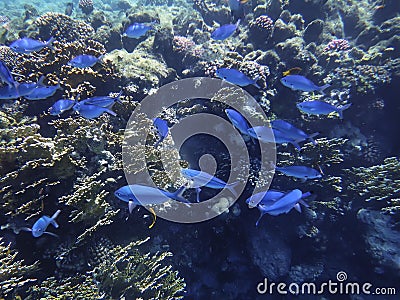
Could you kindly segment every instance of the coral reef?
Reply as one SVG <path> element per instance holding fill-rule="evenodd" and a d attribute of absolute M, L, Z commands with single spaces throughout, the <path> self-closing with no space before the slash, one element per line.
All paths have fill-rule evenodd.
<path fill-rule="evenodd" d="M 29 278 L 38 268 L 38 264 L 37 262 L 31 265 L 27 265 L 21 260 L 17 260 L 17 252 L 11 249 L 10 245 L 6 246 L 0 238 L 0 297 L 6 297 L 16 299 L 19 290 L 23 288 L 23 286 L 35 281 L 37 279 Z"/>
<path fill-rule="evenodd" d="M 163 260 L 172 255 L 170 252 L 158 253 L 152 255 L 148 253 L 143 255 L 138 251 L 137 246 L 148 240 L 129 243 L 126 247 L 118 245 L 110 249 L 102 249 L 107 252 L 107 257 L 96 266 L 91 273 L 94 279 L 101 284 L 103 291 L 112 298 L 119 297 L 142 297 L 145 299 L 179 299 L 183 298 L 182 292 L 184 291 L 185 285 L 184 281 L 178 277 L 178 273 L 172 270 L 171 266 L 162 266 Z"/>
<path fill-rule="evenodd" d="M 382 164 L 369 167 L 361 167 L 353 168 L 347 171 L 350 180 L 348 187 L 349 191 L 354 191 L 366 201 L 368 202 L 376 208 L 381 208 L 381 211 L 399 216 L 400 210 L 400 201 L 399 197 L 400 183 L 400 160 L 394 156 L 389 158 L 386 158 Z"/>

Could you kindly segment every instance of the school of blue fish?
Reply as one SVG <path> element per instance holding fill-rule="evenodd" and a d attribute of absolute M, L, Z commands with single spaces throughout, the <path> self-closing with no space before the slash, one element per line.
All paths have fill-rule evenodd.
<path fill-rule="evenodd" d="M 201 188 L 207 188 L 219 190 L 227 188 L 233 196 L 238 197 L 235 187 L 239 182 L 229 184 L 214 176 L 203 171 L 182 167 L 181 174 L 191 184 L 182 186 L 173 192 L 149 186 L 136 184 L 123 186 L 114 192 L 115 197 L 127 203 L 130 214 L 136 206 L 146 206 L 157 205 L 173 200 L 188 204 L 192 203 L 183 196 L 187 189 L 195 188 L 196 194 L 196 202 L 201 202 Z M 301 151 L 301 143 L 308 141 L 317 145 L 314 139 L 319 133 L 307 133 L 284 120 L 276 119 L 262 126 L 251 127 L 247 119 L 236 110 L 229 108 L 224 111 L 228 119 L 232 124 L 243 136 L 247 136 L 252 142 L 269 143 L 292 145 L 297 151 Z M 260 216 L 256 222 L 257 227 L 261 219 L 266 214 L 276 216 L 289 213 L 293 208 L 301 213 L 301 205 L 309 207 L 305 201 L 311 194 L 298 188 L 287 191 L 269 190 L 255 194 L 248 198 L 245 202 L 252 208 L 257 207 L 260 212 Z M 17 82 L 5 62 L 0 60 L 0 81 L 5 84 L 0 88 L 0 100 L 9 100 L 24 98 L 29 101 L 35 101 L 53 97 L 62 87 L 59 83 L 52 85 L 45 85 L 46 76 L 42 76 L 37 82 Z M 121 103 L 122 90 L 115 96 L 97 96 L 79 100 L 80 94 L 74 99 L 59 99 L 47 110 L 51 116 L 59 116 L 65 112 L 72 111 L 87 119 L 94 119 L 105 113 L 116 116 L 112 108 L 116 102 Z M 351 104 L 337 107 L 323 100 L 306 101 L 296 104 L 297 108 L 303 113 L 313 115 L 326 115 L 337 112 L 339 118 L 343 119 L 343 111 L 349 108 Z M 222 25 L 211 33 L 211 38 L 217 41 L 223 41 L 233 36 L 238 30 L 242 14 L 242 5 L 247 1 L 229 0 L 229 5 L 232 13 L 237 19 L 236 23 Z M 325 90 L 329 88 L 329 84 L 319 86 L 304 76 L 290 74 L 281 78 L 280 83 L 294 91 L 309 92 L 315 92 L 325 95 Z M 318 180 L 323 176 L 323 172 L 310 166 L 293 165 L 291 166 L 276 166 L 275 170 L 289 177 L 297 178 L 301 182 L 308 180 Z M 239 70 L 231 68 L 218 68 L 215 74 L 218 78 L 241 87 L 252 86 L 260 90 L 262 88 L 257 84 L 258 78 L 251 79 Z M 45 48 L 54 49 L 51 43 L 55 40 L 52 36 L 48 41 L 41 41 L 28 38 L 22 38 L 14 41 L 9 48 L 18 53 L 29 54 L 40 51 Z M 21 228 L 26 231 L 30 231 L 34 237 L 39 237 L 45 234 L 57 236 L 53 233 L 46 231 L 50 224 L 56 228 L 60 227 L 55 220 L 62 211 L 58 210 L 51 216 L 42 216 L 33 224 L 32 228 Z M 124 32 L 123 37 L 138 39 L 144 37 L 147 33 L 155 28 L 156 22 L 150 23 L 132 23 Z M 70 59 L 68 65 L 75 68 L 90 68 L 102 61 L 103 56 L 96 57 L 88 54 L 81 54 Z M 155 148 L 160 147 L 169 134 L 169 125 L 167 121 L 158 117 L 153 119 L 153 126 L 158 139 L 154 144 Z"/>

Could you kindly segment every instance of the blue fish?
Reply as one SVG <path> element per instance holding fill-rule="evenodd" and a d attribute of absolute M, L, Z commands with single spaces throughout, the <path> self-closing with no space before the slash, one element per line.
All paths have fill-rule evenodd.
<path fill-rule="evenodd" d="M 152 187 L 143 185 L 133 184 L 135 185 L 127 185 L 120 188 L 114 192 L 114 195 L 121 200 L 128 203 L 129 212 L 131 213 L 134 208 L 138 205 L 140 206 L 151 205 L 156 205 L 164 203 L 170 199 L 176 200 L 185 203 L 190 203 L 181 195 L 186 191 L 186 186 L 180 187 L 177 191 L 173 192 L 169 192 L 162 189 Z"/>
<path fill-rule="evenodd" d="M 39 100 L 48 98 L 52 96 L 56 93 L 57 90 L 61 89 L 60 84 L 56 84 L 58 85 L 51 86 L 37 85 L 35 89 L 32 90 L 32 92 L 24 96 L 27 100 Z"/>
<path fill-rule="evenodd" d="M 9 69 L 5 63 L 1 60 L 0 61 L 0 81 L 4 82 L 5 83 L 9 86 L 12 87 L 16 85 L 16 83 Z"/>
<path fill-rule="evenodd" d="M 309 167 L 305 166 L 288 166 L 284 167 L 275 167 L 276 170 L 288 176 L 289 176 L 301 179 L 304 181 L 308 179 L 317 179 L 322 177 L 322 175 L 319 171 Z"/>
<path fill-rule="evenodd" d="M 81 101 L 80 102 L 81 104 L 90 105 L 94 105 L 102 107 L 107 107 L 105 108 L 111 109 L 113 105 L 117 102 L 122 103 L 120 99 L 121 96 L 123 92 L 122 93 L 122 89 L 116 97 L 104 96 L 97 96 L 88 98 Z"/>
<path fill-rule="evenodd" d="M 43 42 L 25 37 L 26 38 L 19 39 L 15 41 L 10 45 L 10 49 L 11 49 L 15 52 L 28 54 L 35 51 L 39 51 L 47 47 L 54 50 L 52 46 L 52 41 L 53 43 L 54 39 L 52 36 L 47 42 Z"/>
<path fill-rule="evenodd" d="M 61 99 L 57 101 L 49 108 L 49 113 L 54 116 L 57 115 L 59 115 L 66 111 L 71 109 L 77 102 L 77 100 L 65 99 Z"/>
<path fill-rule="evenodd" d="M 316 91 L 324 95 L 325 95 L 324 90 L 331 86 L 328 84 L 321 86 L 319 86 L 315 85 L 312 81 L 301 75 L 287 75 L 280 80 L 283 85 L 294 90 L 298 90 L 306 92 L 312 92 Z"/>
<path fill-rule="evenodd" d="M 233 34 L 237 29 L 240 23 L 240 19 L 239 19 L 236 24 L 226 24 L 221 26 L 215 30 L 211 33 L 211 38 L 215 40 L 224 40 L 228 38 L 233 35 Z"/>
<path fill-rule="evenodd" d="M 347 109 L 351 106 L 351 103 L 338 107 L 334 106 L 329 103 L 321 101 L 304 101 L 306 102 L 298 103 L 297 105 L 298 109 L 303 112 L 308 114 L 317 115 L 327 115 L 333 112 L 337 112 L 341 120 L 342 118 L 343 120 L 343 111 Z"/>
<path fill-rule="evenodd" d="M 82 104 L 80 101 L 73 106 L 73 110 L 77 112 L 82 116 L 87 119 L 93 119 L 98 117 L 104 113 L 106 112 L 112 115 L 112 116 L 116 116 L 115 112 L 107 108 L 99 106 L 87 104 Z"/>
<path fill-rule="evenodd" d="M 245 201 L 249 206 L 251 208 L 257 207 L 260 204 L 267 206 L 268 206 L 272 204 L 279 199 L 283 197 L 286 193 L 281 191 L 271 190 L 269 190 L 265 192 L 260 192 L 255 194 L 250 197 Z M 310 197 L 311 193 L 309 192 L 305 192 L 307 193 L 303 193 L 302 198 Z M 307 203 L 299 202 L 302 203 L 304 206 L 308 207 Z M 301 209 L 295 207 L 296 209 L 301 211 Z"/>
<path fill-rule="evenodd" d="M 155 127 L 156 128 L 159 139 L 154 145 L 155 148 L 166 138 L 169 132 L 168 124 L 167 121 L 164 120 L 159 118 L 155 118 L 153 121 L 153 124 Z"/>
<path fill-rule="evenodd" d="M 58 237 L 56 234 L 49 232 L 46 231 L 47 227 L 51 224 L 56 228 L 60 227 L 59 226 L 56 222 L 55 220 L 58 216 L 60 214 L 61 210 L 57 210 L 52 217 L 50 217 L 46 215 L 41 217 L 36 221 L 31 229 L 29 228 L 22 228 L 25 230 L 31 231 L 34 238 L 35 237 L 39 237 L 45 233 L 46 234 Z"/>
<path fill-rule="evenodd" d="M 246 76 L 245 74 L 238 70 L 229 68 L 220 68 L 216 70 L 216 76 L 233 84 L 235 84 L 243 87 L 244 86 L 253 85 L 258 88 L 261 89 L 261 88 L 256 82 L 258 79 L 253 80 Z"/>
<path fill-rule="evenodd" d="M 289 143 L 293 145 L 296 149 L 300 151 L 301 149 L 300 145 L 293 139 L 289 137 L 285 136 L 285 134 L 279 130 L 265 126 L 257 126 L 250 128 L 248 131 L 249 135 L 257 139 L 262 142 L 267 143 L 285 144 Z"/>
<path fill-rule="evenodd" d="M 18 99 L 20 96 L 18 91 L 16 87 L 14 86 L 7 86 L 9 85 L 0 88 L 0 100 L 9 100 Z"/>
<path fill-rule="evenodd" d="M 153 29 L 153 28 L 155 22 L 153 22 L 149 25 L 144 24 L 146 23 L 134 23 L 129 26 L 126 30 L 124 34 L 124 36 L 126 36 L 130 38 L 134 38 L 137 39 L 145 35 L 149 30 Z"/>
<path fill-rule="evenodd" d="M 68 65 L 78 68 L 84 68 L 91 67 L 93 66 L 103 58 L 103 55 L 96 57 L 91 55 L 87 55 L 83 54 L 85 55 L 80 55 L 75 57 L 71 60 L 68 63 Z"/>
<path fill-rule="evenodd" d="M 288 205 L 289 199 L 284 197 L 292 192 L 286 193 L 278 191 L 269 191 L 265 192 L 262 192 L 254 195 L 246 200 L 246 204 L 252 202 L 254 198 L 258 199 L 262 197 L 257 206 L 260 212 L 260 215 L 256 222 L 257 227 L 263 216 L 267 213 L 274 215 L 276 213 L 280 214 L 284 212 L 278 213 L 280 210 L 284 210 L 286 204 L 289 208 L 291 206 Z M 293 207 L 300 213 L 302 212 L 300 204 L 301 204 L 308 208 L 309 206 L 303 199 L 311 195 L 310 191 L 305 193 L 302 193 L 300 198 L 293 205 L 289 210 L 290 211 Z M 295 197 L 298 196 L 298 192 L 291 194 L 291 197 Z M 286 201 L 286 203 L 282 202 L 279 206 L 277 202 L 280 202 L 281 200 Z M 279 210 L 280 205 L 281 207 Z"/>
<path fill-rule="evenodd" d="M 249 135 L 248 131 L 250 127 L 248 122 L 247 121 L 240 113 L 235 110 L 231 109 L 225 109 L 225 112 L 227 116 L 235 128 L 237 128 L 241 133 L 245 135 Z"/>
<path fill-rule="evenodd" d="M 288 122 L 287 122 L 283 120 L 275 120 L 270 122 L 272 127 L 273 128 L 278 130 L 284 134 L 285 136 L 294 140 L 298 143 L 304 141 L 308 139 L 309 140 L 315 145 L 317 144 L 313 138 L 319 134 L 318 132 L 310 135 L 308 135 L 303 131 L 297 128 Z"/>
<path fill-rule="evenodd" d="M 285 213 L 287 213 L 294 208 L 297 203 L 299 203 L 302 198 L 303 194 L 301 190 L 297 189 L 296 189 L 289 192 L 270 205 L 259 205 L 259 209 L 261 209 L 263 214 L 267 213 L 273 216 L 276 216 Z"/>
<path fill-rule="evenodd" d="M 18 83 L 17 82 L 15 86 L 8 86 L 1 88 L 0 89 L 0 100 L 7 100 L 18 99 L 19 97 L 23 97 L 30 94 L 37 87 L 42 84 L 43 80 L 44 80 L 44 76 L 42 76 L 37 83 Z"/>
<path fill-rule="evenodd" d="M 194 169 L 182 168 L 181 173 L 184 177 L 192 182 L 192 188 L 198 188 L 203 186 L 214 189 L 222 189 L 226 188 L 237 198 L 237 193 L 234 188 L 239 182 L 233 182 L 235 183 L 228 184 L 222 180 L 214 176 L 203 171 L 195 170 Z M 197 189 L 197 193 L 198 195 L 201 189 Z"/>

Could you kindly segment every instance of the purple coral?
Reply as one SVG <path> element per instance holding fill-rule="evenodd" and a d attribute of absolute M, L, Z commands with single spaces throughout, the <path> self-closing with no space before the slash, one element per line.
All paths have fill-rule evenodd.
<path fill-rule="evenodd" d="M 173 41 L 173 50 L 176 52 L 184 54 L 188 54 L 195 57 L 199 57 L 203 54 L 203 49 L 196 45 L 191 39 L 181 36 L 174 36 Z"/>
<path fill-rule="evenodd" d="M 80 0 L 79 3 L 79 8 L 81 8 L 82 12 L 86 14 L 90 14 L 93 11 L 94 7 L 93 0 Z"/>
<path fill-rule="evenodd" d="M 268 32 L 269 33 L 272 31 L 274 24 L 273 20 L 268 16 L 266 15 L 262 15 L 258 17 L 255 20 L 250 22 L 250 27 L 253 28 L 255 27 L 256 28 L 264 32 Z"/>
<path fill-rule="evenodd" d="M 344 39 L 333 39 L 328 43 L 324 49 L 324 51 L 345 51 L 349 49 L 350 49 L 350 45 L 348 41 Z"/>

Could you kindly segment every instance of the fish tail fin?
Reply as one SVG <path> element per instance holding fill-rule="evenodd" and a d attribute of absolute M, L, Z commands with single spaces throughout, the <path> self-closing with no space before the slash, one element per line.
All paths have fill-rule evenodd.
<path fill-rule="evenodd" d="M 50 38 L 46 43 L 47 47 L 48 47 L 53 50 L 55 50 L 52 44 L 55 39 L 54 37 L 50 37 Z"/>
<path fill-rule="evenodd" d="M 235 187 L 240 183 L 238 182 L 233 182 L 235 183 L 227 184 L 226 187 L 236 198 L 238 195 L 238 194 L 235 189 Z"/>
<path fill-rule="evenodd" d="M 59 226 L 57 222 L 55 220 L 58 216 L 60 214 L 61 210 L 57 210 L 53 215 L 51 218 L 51 221 L 50 221 L 52 225 L 56 228 L 60 227 Z"/>
<path fill-rule="evenodd" d="M 179 188 L 172 194 L 174 199 L 175 199 L 181 202 L 186 203 L 191 203 L 183 197 L 183 193 L 186 191 L 187 187 L 186 185 L 183 185 Z"/>
<path fill-rule="evenodd" d="M 328 84 L 325 84 L 325 85 L 319 87 L 318 90 L 322 95 L 326 95 L 325 94 L 324 90 L 332 85 Z"/>
<path fill-rule="evenodd" d="M 352 104 L 350 103 L 345 105 L 344 105 L 338 108 L 337 112 L 338 112 L 340 119 L 343 119 L 343 111 L 349 108 Z"/>
<path fill-rule="evenodd" d="M 308 139 L 313 143 L 311 144 L 316 145 L 318 144 L 314 139 L 314 137 L 318 136 L 320 133 L 318 132 L 316 132 L 308 136 Z"/>

